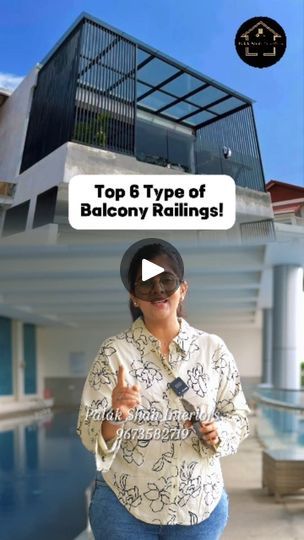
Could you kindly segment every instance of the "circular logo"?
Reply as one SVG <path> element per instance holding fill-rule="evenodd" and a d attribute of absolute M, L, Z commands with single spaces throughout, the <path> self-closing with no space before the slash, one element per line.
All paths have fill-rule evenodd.
<path fill-rule="evenodd" d="M 248 20 L 241 25 L 236 34 L 235 41 L 235 45 L 238 55 L 244 62 L 253 67 L 262 68 L 270 67 L 280 60 L 284 54 L 286 49 L 286 35 L 282 27 L 274 20 L 268 17 L 255 17 Z"/>
<path fill-rule="evenodd" d="M 138 241 L 130 246 L 122 257 L 120 268 L 120 275 L 123 283 L 128 292 L 143 300 L 150 301 L 160 301 L 172 295 L 178 288 L 183 279 L 184 269 L 183 260 L 177 249 L 170 243 L 157 238 L 149 238 Z"/>

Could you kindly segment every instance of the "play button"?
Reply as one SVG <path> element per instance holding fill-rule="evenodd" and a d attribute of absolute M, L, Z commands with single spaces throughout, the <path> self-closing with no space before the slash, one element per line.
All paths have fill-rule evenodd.
<path fill-rule="evenodd" d="M 120 266 L 120 273 L 123 284 L 130 294 L 135 294 L 135 282 L 142 281 L 143 288 L 137 287 L 136 293 L 136 297 L 145 300 L 149 300 L 149 294 L 152 299 L 155 295 L 154 289 L 149 286 L 148 280 L 160 274 L 159 281 L 158 281 L 168 297 L 176 291 L 183 279 L 184 268 L 182 259 L 176 248 L 170 243 L 158 238 L 145 238 L 131 245 L 123 255 Z"/>
<path fill-rule="evenodd" d="M 142 281 L 145 281 L 163 272 L 164 268 L 147 260 L 148 259 L 142 259 Z"/>

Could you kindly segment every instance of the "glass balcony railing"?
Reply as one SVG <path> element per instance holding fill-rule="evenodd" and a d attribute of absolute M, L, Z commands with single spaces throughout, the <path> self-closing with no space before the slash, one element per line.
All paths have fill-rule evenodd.
<path fill-rule="evenodd" d="M 258 418 L 257 427 L 257 433 L 261 441 L 266 448 L 272 450 L 276 449 L 289 450 L 299 450 L 304 451 L 304 390 L 290 390 L 266 388 L 259 388 L 254 396 L 257 406 L 257 414 Z"/>
<path fill-rule="evenodd" d="M 284 408 L 288 408 L 290 406 L 294 408 L 304 409 L 304 389 L 299 390 L 281 389 L 269 388 L 260 386 L 256 394 L 260 397 L 275 403 L 278 407 L 281 403 Z"/>
<path fill-rule="evenodd" d="M 161 126 L 141 120 L 137 120 L 136 135 L 135 156 L 138 160 L 190 173 L 195 173 L 195 166 L 193 157 L 194 153 L 194 142 L 195 138 L 190 134 L 180 132 Z"/>

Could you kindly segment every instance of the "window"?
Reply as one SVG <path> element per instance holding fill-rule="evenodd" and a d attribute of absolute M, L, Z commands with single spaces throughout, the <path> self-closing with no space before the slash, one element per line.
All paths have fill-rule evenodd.
<path fill-rule="evenodd" d="M 0 366 L 0 394 L 1 396 L 13 394 L 13 372 L 12 349 L 12 323 L 10 319 L 5 317 L 0 317 L 0 359 L 1 357 Z"/>
<path fill-rule="evenodd" d="M 5 215 L 3 230 L 3 236 L 7 236 L 21 232 L 25 230 L 26 226 L 29 208 L 30 200 L 28 200 L 23 203 L 8 209 Z"/>
<path fill-rule="evenodd" d="M 25 394 L 35 394 L 37 391 L 37 386 L 36 363 L 37 365 L 36 356 L 36 328 L 33 324 L 25 323 L 23 326 L 23 346 L 25 367 L 24 374 L 24 390 Z"/>
<path fill-rule="evenodd" d="M 56 203 L 57 199 L 57 195 L 58 187 L 56 186 L 38 195 L 36 205 L 34 217 L 33 228 L 39 227 L 49 223 L 53 223 L 54 221 Z"/>

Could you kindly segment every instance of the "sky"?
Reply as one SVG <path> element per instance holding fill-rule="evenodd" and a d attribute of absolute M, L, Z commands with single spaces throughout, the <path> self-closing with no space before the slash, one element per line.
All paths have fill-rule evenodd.
<path fill-rule="evenodd" d="M 14 87 L 50 50 L 81 12 L 85 11 L 229 87 L 255 100 L 254 109 L 266 182 L 275 179 L 304 186 L 304 64 L 303 60 L 304 44 L 304 0 L 206 0 L 106 0 L 53 0 L 49 2 L 34 0 L 1 0 L 0 41 L 0 87 Z M 261 69 L 250 67 L 239 58 L 234 47 L 235 34 L 242 23 L 252 17 L 265 16 L 275 19 L 284 29 L 287 37 L 287 49 L 282 59 L 272 67 Z"/>

